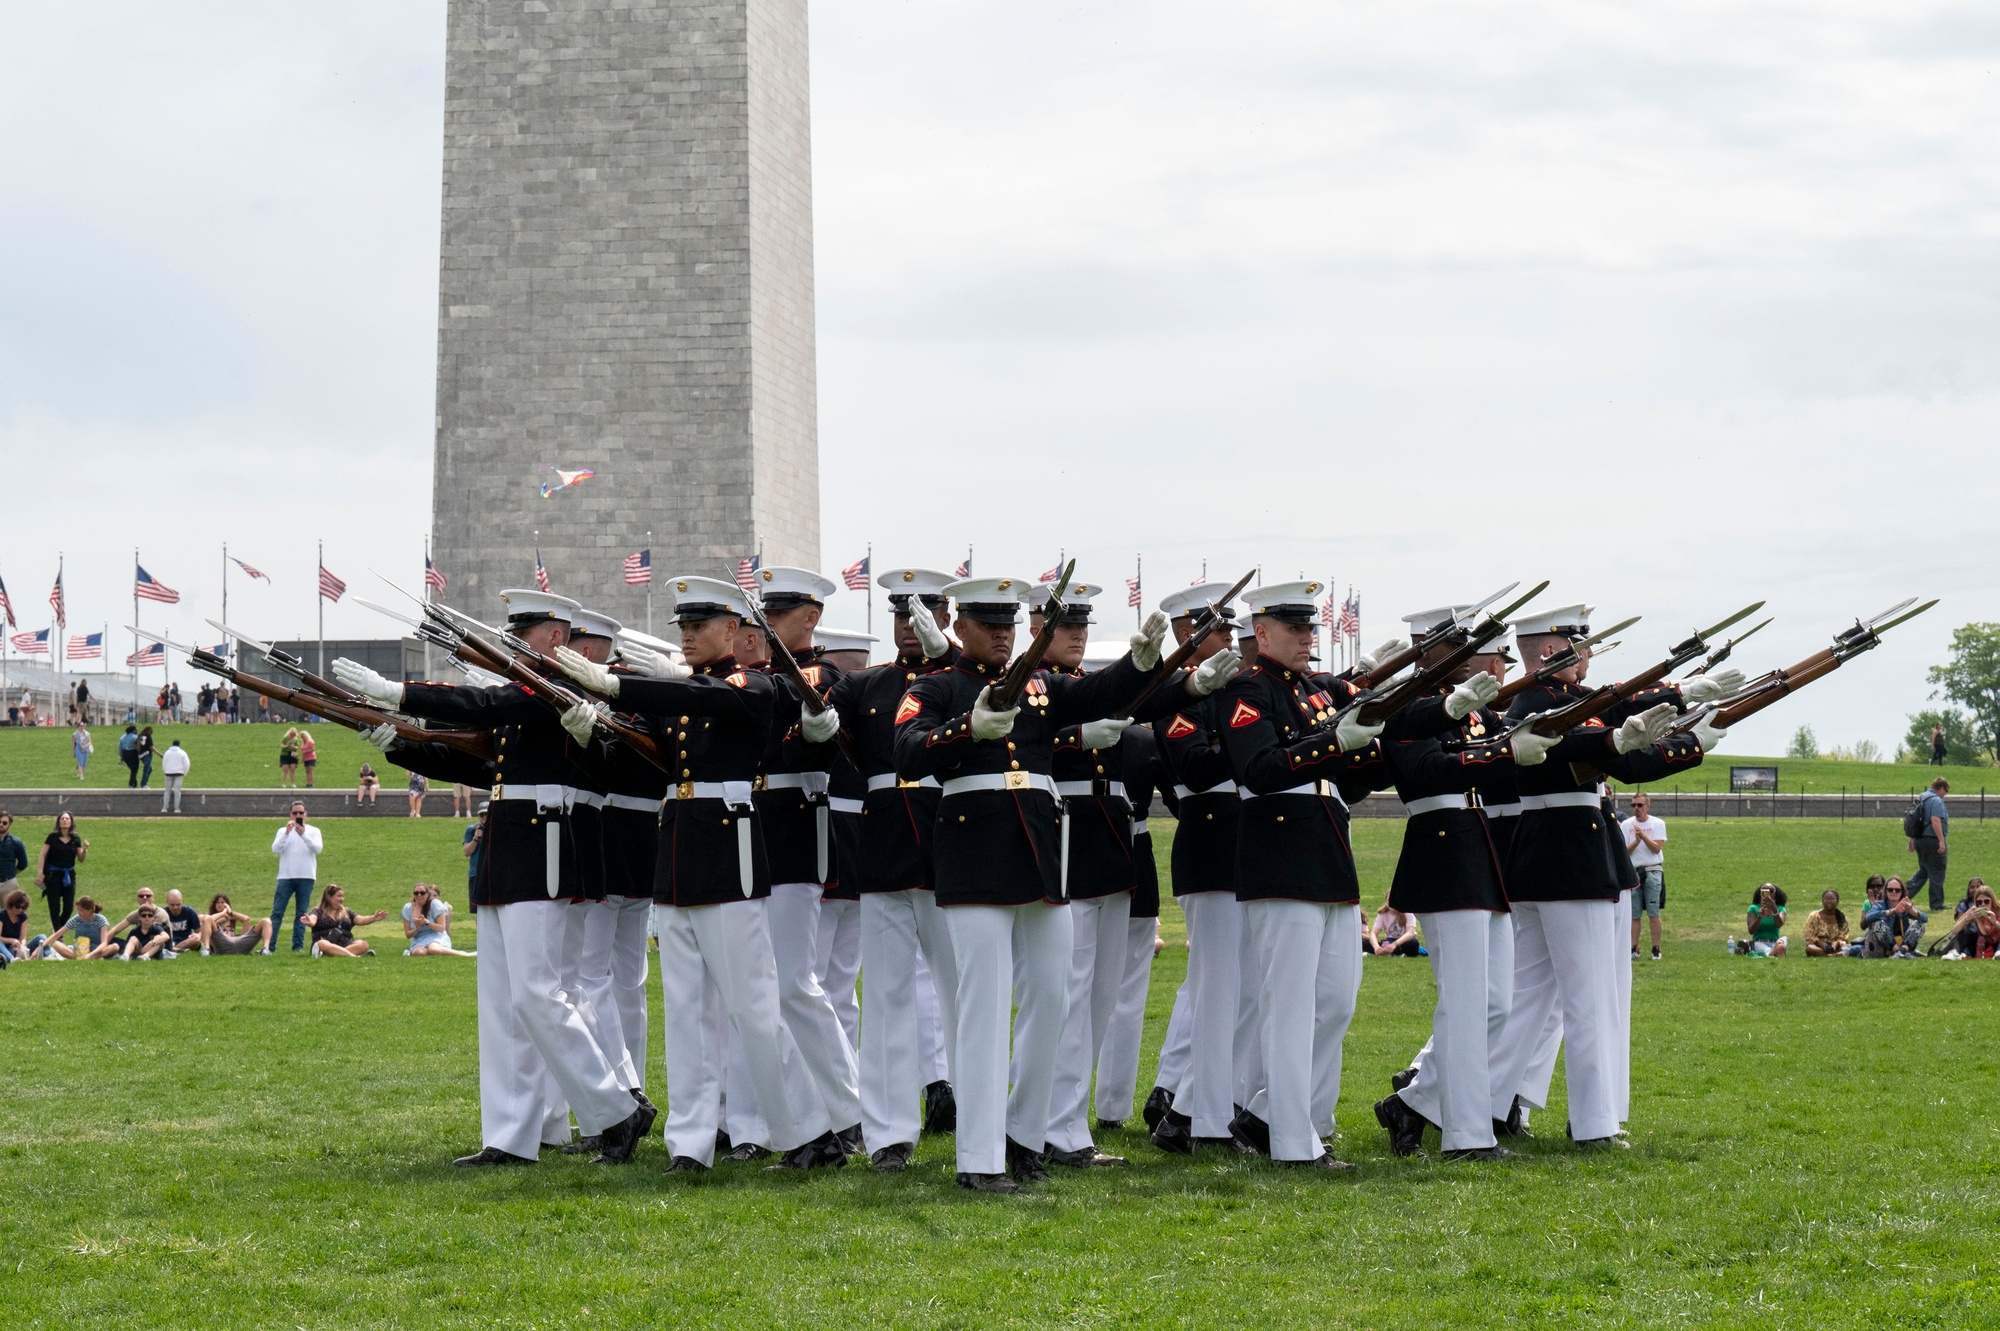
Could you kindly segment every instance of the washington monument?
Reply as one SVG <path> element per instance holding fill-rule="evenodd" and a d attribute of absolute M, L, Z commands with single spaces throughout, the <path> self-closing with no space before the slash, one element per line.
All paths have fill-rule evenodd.
<path fill-rule="evenodd" d="M 818 566 L 819 537 L 807 9 L 803 0 L 449 0 L 432 555 L 450 581 L 445 600 L 489 618 L 500 587 L 531 585 L 537 543 L 555 590 L 641 624 L 645 588 L 624 585 L 620 565 L 652 535 L 656 576 L 692 571 L 714 576 L 761 544 L 766 562 Z M 596 476 L 544 500 L 537 490 L 537 466 L 595 470 Z"/>

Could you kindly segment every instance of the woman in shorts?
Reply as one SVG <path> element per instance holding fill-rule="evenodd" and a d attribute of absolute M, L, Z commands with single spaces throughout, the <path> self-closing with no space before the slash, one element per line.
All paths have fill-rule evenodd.
<path fill-rule="evenodd" d="M 296 788 L 297 770 L 299 756 L 299 731 L 293 727 L 287 729 L 281 737 L 279 761 L 281 788 Z"/>
<path fill-rule="evenodd" d="M 379 921 L 387 916 L 387 910 L 379 911 L 367 917 L 358 917 L 344 905 L 344 890 L 338 884 L 331 884 L 323 891 L 320 906 L 301 917 L 312 933 L 311 956 L 359 957 L 372 954 L 368 941 L 354 938 L 354 929 Z"/>
<path fill-rule="evenodd" d="M 378 775 L 370 763 L 365 762 L 360 766 L 357 788 L 357 804 L 375 804 L 380 782 Z"/>
<path fill-rule="evenodd" d="M 45 959 L 101 959 L 116 955 L 118 948 L 116 943 L 109 940 L 110 923 L 99 910 L 94 899 L 86 895 L 76 899 L 76 913 L 61 927 L 44 941 L 40 950 Z M 73 939 L 73 944 L 66 944 L 60 940 L 67 934 Z"/>
<path fill-rule="evenodd" d="M 408 787 L 409 813 L 410 818 L 421 818 L 423 801 L 428 789 L 428 778 L 418 772 L 410 771 Z"/>
<path fill-rule="evenodd" d="M 402 916 L 405 935 L 410 942 L 405 954 L 413 956 L 438 955 L 462 957 L 473 957 L 476 953 L 454 949 L 449 933 L 451 906 L 441 900 L 435 887 L 427 883 L 418 883 L 413 890 L 411 901 L 402 907 Z"/>
<path fill-rule="evenodd" d="M 259 952 L 269 956 L 271 950 L 272 921 L 268 918 L 254 920 L 234 908 L 228 895 L 219 893 L 213 896 L 207 913 L 202 916 L 201 934 L 203 955 L 248 955 Z"/>
<path fill-rule="evenodd" d="M 317 756 L 315 740 L 306 729 L 300 728 L 298 732 L 299 744 L 299 757 L 304 770 L 304 785 L 309 788 L 315 786 L 315 772 Z"/>

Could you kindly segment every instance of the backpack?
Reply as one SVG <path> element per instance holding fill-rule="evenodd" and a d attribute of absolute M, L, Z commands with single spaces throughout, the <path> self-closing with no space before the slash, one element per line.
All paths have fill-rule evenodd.
<path fill-rule="evenodd" d="M 1903 830 L 1908 838 L 1913 839 L 1930 834 L 1930 819 L 1926 810 L 1928 793 L 1917 796 L 1903 816 Z"/>

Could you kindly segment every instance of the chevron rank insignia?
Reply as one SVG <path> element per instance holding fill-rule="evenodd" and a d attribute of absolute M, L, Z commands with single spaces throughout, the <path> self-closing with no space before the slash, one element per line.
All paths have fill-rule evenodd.
<path fill-rule="evenodd" d="M 1239 700 L 1229 719 L 1230 728 L 1240 728 L 1250 725 L 1261 718 L 1261 712 L 1246 702 Z"/>

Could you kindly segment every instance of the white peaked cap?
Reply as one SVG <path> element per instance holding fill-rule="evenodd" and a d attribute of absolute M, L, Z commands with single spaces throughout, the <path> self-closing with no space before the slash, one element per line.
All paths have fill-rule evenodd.
<path fill-rule="evenodd" d="M 735 583 L 694 575 L 680 575 L 667 580 L 675 596 L 675 613 L 677 618 L 700 619 L 729 616 L 747 620 L 750 616 L 748 598 Z"/>
<path fill-rule="evenodd" d="M 1205 582 L 1172 592 L 1161 599 L 1157 608 L 1172 619 L 1197 614 L 1230 590 L 1230 584 Z M 1236 610 L 1232 604 L 1223 604 L 1222 608 L 1224 615 L 1233 616 Z"/>
<path fill-rule="evenodd" d="M 569 598 L 534 589 L 514 588 L 501 590 L 501 600 L 508 606 L 508 619 L 547 618 L 555 619 L 567 624 L 572 622 L 574 613 L 581 608 L 580 603 Z"/>
<path fill-rule="evenodd" d="M 1548 634 L 1558 634 L 1571 637 L 1584 637 L 1590 634 L 1589 623 L 1593 608 L 1580 604 L 1574 604 L 1515 618 L 1512 626 L 1517 638 Z"/>

